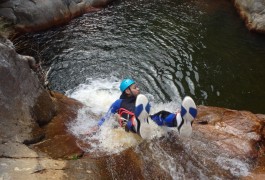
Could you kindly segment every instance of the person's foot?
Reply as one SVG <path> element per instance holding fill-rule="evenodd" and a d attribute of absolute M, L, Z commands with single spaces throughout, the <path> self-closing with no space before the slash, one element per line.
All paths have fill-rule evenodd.
<path fill-rule="evenodd" d="M 145 95 L 139 94 L 137 97 L 135 105 L 135 115 L 137 123 L 137 130 L 136 128 L 138 134 L 143 138 L 144 138 L 145 134 L 144 130 L 147 125 L 149 125 L 148 119 L 150 111 L 150 105 Z"/>
<path fill-rule="evenodd" d="M 178 113 L 176 119 L 177 119 L 179 134 L 180 132 L 180 136 L 186 137 L 190 137 L 192 133 L 192 125 L 193 121 L 195 118 L 197 114 L 197 110 L 196 105 L 192 98 L 188 96 L 186 96 L 183 100 L 182 102 L 181 109 L 180 113 Z"/>

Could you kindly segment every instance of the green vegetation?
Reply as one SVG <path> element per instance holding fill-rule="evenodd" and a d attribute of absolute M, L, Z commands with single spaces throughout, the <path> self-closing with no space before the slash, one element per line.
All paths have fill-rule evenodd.
<path fill-rule="evenodd" d="M 72 156 L 71 160 L 76 160 L 80 159 L 80 156 L 79 156 L 75 154 L 75 155 Z"/>

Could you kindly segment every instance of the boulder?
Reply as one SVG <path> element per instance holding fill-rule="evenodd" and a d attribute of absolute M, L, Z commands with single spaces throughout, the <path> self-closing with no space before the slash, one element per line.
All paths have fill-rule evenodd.
<path fill-rule="evenodd" d="M 19 142 L 22 142 L 26 139 L 30 138 L 30 135 L 32 127 L 37 125 L 32 117 L 32 108 L 40 94 L 45 93 L 45 91 L 40 84 L 38 79 L 35 73 L 30 69 L 29 64 L 21 55 L 17 54 L 13 47 L 12 43 L 8 40 L 1 38 L 0 43 L 0 85 L 0 115 L 1 119 L 0 124 L 1 139 L 7 139 Z"/>
<path fill-rule="evenodd" d="M 265 1 L 263 0 L 233 0 L 234 2 L 234 4 L 238 11 L 241 16 L 244 20 L 248 29 L 254 31 L 265 33 Z"/>
<path fill-rule="evenodd" d="M 113 1 L 114 0 L 26 0 L 22 1 L 18 0 L 6 0 L 4 1 L 0 1 L 0 17 L 3 17 L 14 24 L 16 29 L 24 32 L 28 32 L 46 29 L 59 24 L 66 23 L 70 20 L 75 17 L 83 14 L 90 11 L 95 11 L 100 7 L 104 6 Z"/>
<path fill-rule="evenodd" d="M 31 68 L 33 58 L 17 54 L 12 43 L 8 40 L 0 36 L 0 117 L 0 179 L 48 179 L 52 177 L 56 179 L 65 179 L 64 169 L 67 163 L 65 160 L 57 160 L 51 159 L 49 155 L 53 157 L 65 157 L 69 158 L 83 155 L 83 151 L 76 145 L 76 138 L 67 131 L 66 123 L 75 118 L 78 110 L 83 105 L 79 102 L 68 98 L 61 94 L 45 90 L 40 82 L 36 73 Z M 34 150 L 36 148 L 44 146 L 44 151 Z M 34 146 L 34 144 L 39 144 L 39 146 Z"/>
<path fill-rule="evenodd" d="M 84 152 L 80 148 L 77 143 L 77 139 L 74 135 L 70 133 L 67 127 L 68 123 L 74 120 L 77 116 L 78 109 L 80 109 L 83 105 L 76 100 L 67 97 L 59 93 L 52 92 L 53 98 L 54 96 L 56 107 L 57 105 L 56 112 L 56 116 L 54 116 L 51 122 L 40 129 L 35 128 L 34 134 L 43 134 L 44 136 L 39 143 L 33 143 L 32 148 L 39 152 L 43 152 L 53 158 L 58 159 L 58 158 L 71 159 L 75 157 L 81 157 Z"/>

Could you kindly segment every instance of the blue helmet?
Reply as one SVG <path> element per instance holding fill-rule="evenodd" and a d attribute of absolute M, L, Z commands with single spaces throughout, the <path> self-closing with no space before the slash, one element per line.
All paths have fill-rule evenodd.
<path fill-rule="evenodd" d="M 135 81 L 131 79 L 125 79 L 121 82 L 120 87 L 121 92 L 123 92 L 131 85 L 135 83 Z"/>

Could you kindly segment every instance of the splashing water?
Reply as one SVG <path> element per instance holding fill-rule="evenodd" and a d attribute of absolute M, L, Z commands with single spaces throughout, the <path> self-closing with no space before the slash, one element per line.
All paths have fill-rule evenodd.
<path fill-rule="evenodd" d="M 119 88 L 119 82 L 116 78 L 104 79 L 94 79 L 88 78 L 86 82 L 87 83 L 81 84 L 75 88 L 66 92 L 66 95 L 70 97 L 78 100 L 85 104 L 86 106 L 90 107 L 90 110 L 94 113 L 99 114 L 107 111 L 109 107 L 115 100 L 119 98 L 120 92 L 118 86 Z"/>
<path fill-rule="evenodd" d="M 117 153 L 123 150 L 136 145 L 140 143 L 142 139 L 139 135 L 129 132 L 131 133 L 126 132 L 123 128 L 119 127 L 118 121 L 116 119 L 115 114 L 108 120 L 94 133 L 89 133 L 91 129 L 97 125 L 99 119 L 106 113 L 113 102 L 118 99 L 120 95 L 119 86 L 119 80 L 113 77 L 107 79 L 87 79 L 87 82 L 85 84 L 81 84 L 75 88 L 67 91 L 66 95 L 70 97 L 79 100 L 86 106 L 79 110 L 77 118 L 72 122 L 68 126 L 69 130 L 78 138 L 82 140 L 85 144 L 89 144 L 89 146 L 84 146 L 80 145 L 81 148 L 87 152 L 103 152 L 108 154 Z M 150 94 L 145 94 L 151 101 L 151 113 L 154 113 L 160 110 L 165 110 L 175 112 L 180 107 L 175 105 L 180 103 L 179 102 L 159 103 L 155 104 L 153 103 L 154 97 Z M 160 137 L 167 133 L 168 129 L 164 127 L 160 127 L 156 125 L 157 124 L 150 120 L 150 125 L 147 130 L 149 132 L 152 134 L 149 139 L 152 139 L 156 137 Z"/>
<path fill-rule="evenodd" d="M 222 168 L 230 171 L 233 175 L 238 177 L 242 176 L 246 176 L 249 175 L 249 165 L 240 160 L 236 158 L 230 158 L 224 157 L 218 156 L 220 157 L 217 157 L 216 161 Z"/>

